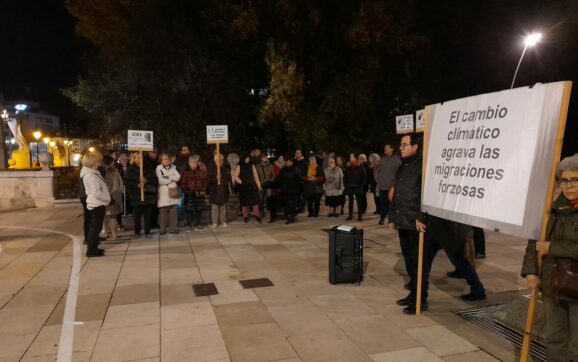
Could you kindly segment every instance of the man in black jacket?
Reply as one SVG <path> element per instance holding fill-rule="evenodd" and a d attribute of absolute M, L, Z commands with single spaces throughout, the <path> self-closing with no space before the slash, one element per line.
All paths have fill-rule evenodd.
<path fill-rule="evenodd" d="M 421 206 L 422 164 L 422 156 L 420 146 L 420 138 L 418 134 L 412 133 L 402 137 L 400 144 L 401 164 L 397 170 L 389 218 L 390 228 L 395 227 L 398 231 L 401 249 L 404 258 L 406 269 L 410 279 L 408 285 L 410 292 L 408 296 L 397 301 L 397 304 L 415 310 L 419 234 L 418 227 L 425 229 L 420 210 Z M 421 303 L 421 311 L 428 310 L 428 303 Z M 422 283 L 422 295 L 424 290 Z"/>

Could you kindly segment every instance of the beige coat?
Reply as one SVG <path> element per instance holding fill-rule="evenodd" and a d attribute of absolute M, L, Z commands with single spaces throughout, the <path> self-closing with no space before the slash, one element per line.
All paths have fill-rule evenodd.
<path fill-rule="evenodd" d="M 180 175 L 175 165 L 170 165 L 168 171 L 162 164 L 157 166 L 156 170 L 156 174 L 159 181 L 158 198 L 158 207 L 164 207 L 176 205 L 180 204 L 180 199 L 177 198 L 175 199 L 169 197 L 169 188 L 177 188 L 177 183 L 180 179 Z"/>

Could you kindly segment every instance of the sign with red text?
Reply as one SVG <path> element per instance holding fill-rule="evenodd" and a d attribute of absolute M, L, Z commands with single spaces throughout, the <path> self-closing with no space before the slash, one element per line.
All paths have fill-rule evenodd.
<path fill-rule="evenodd" d="M 431 214 L 448 219 L 527 238 L 538 238 L 548 182 L 562 97 L 564 81 L 514 89 L 455 100 L 431 106 L 431 124 L 427 125 L 429 131 L 426 167 L 421 209 Z"/>

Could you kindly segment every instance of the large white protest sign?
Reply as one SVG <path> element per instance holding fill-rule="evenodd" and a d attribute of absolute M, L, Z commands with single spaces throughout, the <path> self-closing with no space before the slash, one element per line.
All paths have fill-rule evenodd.
<path fill-rule="evenodd" d="M 208 125 L 207 128 L 207 143 L 228 143 L 228 126 L 226 125 Z"/>
<path fill-rule="evenodd" d="M 463 223 L 491 229 L 498 229 L 502 232 L 528 238 L 538 239 L 553 158 L 555 139 L 560 112 L 564 81 L 480 95 L 451 101 L 428 107 L 428 145 L 422 206 L 423 210 L 431 214 Z"/>
<path fill-rule="evenodd" d="M 133 151 L 153 151 L 153 132 L 144 130 L 128 130 L 128 150 Z"/>
<path fill-rule="evenodd" d="M 401 134 L 410 133 L 414 131 L 413 116 L 413 114 L 407 114 L 409 115 L 404 115 L 396 116 L 396 130 L 397 134 Z"/>

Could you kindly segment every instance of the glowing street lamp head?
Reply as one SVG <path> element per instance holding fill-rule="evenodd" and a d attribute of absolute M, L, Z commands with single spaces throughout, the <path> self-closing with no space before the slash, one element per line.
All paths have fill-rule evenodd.
<path fill-rule="evenodd" d="M 44 139 L 43 137 L 43 142 L 46 144 L 48 144 L 50 140 L 49 137 L 45 137 Z"/>
<path fill-rule="evenodd" d="M 95 150 L 95 148 L 93 147 L 89 147 L 89 152 L 94 152 Z"/>
<path fill-rule="evenodd" d="M 50 141 L 50 146 L 54 148 L 56 144 L 56 142 L 54 141 Z"/>
<path fill-rule="evenodd" d="M 529 46 L 528 47 L 536 45 L 541 39 L 542 38 L 542 34 L 540 33 L 534 33 L 527 36 L 526 37 L 524 41 L 525 46 Z"/>
<path fill-rule="evenodd" d="M 37 131 L 33 132 L 33 137 L 37 140 L 39 140 L 40 139 L 42 135 L 40 131 Z"/>

